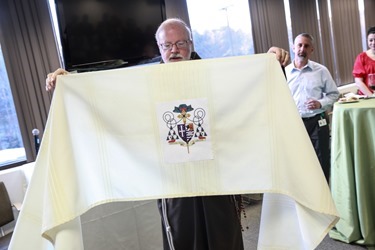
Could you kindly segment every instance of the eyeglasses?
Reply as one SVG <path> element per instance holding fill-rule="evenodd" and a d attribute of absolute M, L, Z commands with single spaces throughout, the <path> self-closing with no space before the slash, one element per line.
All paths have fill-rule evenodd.
<path fill-rule="evenodd" d="M 188 40 L 181 40 L 183 41 L 178 41 L 175 43 L 163 43 L 158 45 L 165 51 L 169 50 L 173 50 L 172 49 L 175 44 L 178 49 L 183 49 L 187 48 L 190 41 Z"/>

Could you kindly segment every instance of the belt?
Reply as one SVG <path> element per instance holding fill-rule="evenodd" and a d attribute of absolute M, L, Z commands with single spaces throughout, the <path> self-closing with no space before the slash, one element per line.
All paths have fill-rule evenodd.
<path fill-rule="evenodd" d="M 324 117 L 324 112 L 322 113 L 316 114 L 315 116 L 309 117 L 302 117 L 302 120 L 305 121 L 313 119 L 317 117 L 318 116 L 322 117 L 323 119 Z"/>

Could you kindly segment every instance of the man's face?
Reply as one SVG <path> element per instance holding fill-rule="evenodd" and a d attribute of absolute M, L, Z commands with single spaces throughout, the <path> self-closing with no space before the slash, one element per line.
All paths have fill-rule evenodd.
<path fill-rule="evenodd" d="M 311 42 L 307 37 L 301 36 L 297 36 L 294 43 L 293 48 L 294 54 L 295 52 L 295 59 L 298 60 L 303 61 L 307 61 L 310 57 L 314 50 L 313 46 Z"/>
<path fill-rule="evenodd" d="M 163 30 L 159 33 L 158 38 L 158 43 L 160 53 L 164 62 L 165 63 L 182 61 L 186 60 L 190 60 L 192 49 L 192 44 L 185 29 L 177 25 L 169 25 Z M 167 45 L 168 49 L 164 48 L 161 44 Z"/>

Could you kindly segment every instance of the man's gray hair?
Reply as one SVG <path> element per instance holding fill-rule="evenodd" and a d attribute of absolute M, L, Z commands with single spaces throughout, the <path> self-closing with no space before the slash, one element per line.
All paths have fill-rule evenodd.
<path fill-rule="evenodd" d="M 304 37 L 310 40 L 311 44 L 314 45 L 314 37 L 308 33 L 302 33 L 298 35 L 297 34 L 296 38 L 299 37 Z"/>
<path fill-rule="evenodd" d="M 189 40 L 192 41 L 192 33 L 190 29 L 187 25 L 182 19 L 176 18 L 170 18 L 161 23 L 157 30 L 155 34 L 155 38 L 158 44 L 159 42 L 159 33 L 169 26 L 179 26 L 185 29 Z"/>

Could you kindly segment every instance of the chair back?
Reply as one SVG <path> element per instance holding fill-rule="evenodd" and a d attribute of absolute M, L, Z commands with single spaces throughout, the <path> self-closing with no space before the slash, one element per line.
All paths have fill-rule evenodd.
<path fill-rule="evenodd" d="M 1 227 L 13 221 L 14 219 L 13 211 L 10 199 L 6 188 L 4 183 L 2 182 L 0 182 L 0 227 Z"/>

